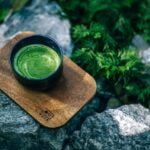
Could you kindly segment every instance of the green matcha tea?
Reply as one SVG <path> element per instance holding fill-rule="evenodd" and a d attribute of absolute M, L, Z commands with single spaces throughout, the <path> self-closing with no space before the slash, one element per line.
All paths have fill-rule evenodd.
<path fill-rule="evenodd" d="M 52 74 L 55 70 L 56 71 L 60 64 L 60 58 L 55 50 L 47 46 L 39 44 L 31 44 L 33 45 L 29 45 L 22 48 L 18 51 L 14 58 L 14 62 L 13 64 L 16 71 L 21 75 L 29 79 L 40 79 L 45 78 Z"/>

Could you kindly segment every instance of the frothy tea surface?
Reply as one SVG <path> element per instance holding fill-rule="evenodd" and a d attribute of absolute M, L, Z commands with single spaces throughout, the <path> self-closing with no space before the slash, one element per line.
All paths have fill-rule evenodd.
<path fill-rule="evenodd" d="M 60 58 L 55 50 L 47 46 L 40 44 L 31 44 L 33 45 L 29 45 L 22 48 L 18 51 L 14 58 L 14 62 L 13 64 L 16 71 L 21 75 L 29 79 L 40 79 L 45 78 L 52 74 L 58 68 L 60 64 Z"/>

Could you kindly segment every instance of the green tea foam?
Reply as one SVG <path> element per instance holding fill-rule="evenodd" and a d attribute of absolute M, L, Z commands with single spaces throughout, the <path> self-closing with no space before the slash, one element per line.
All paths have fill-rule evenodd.
<path fill-rule="evenodd" d="M 52 74 L 52 73 L 56 71 L 60 64 L 60 58 L 56 51 L 49 47 L 41 44 L 31 44 L 33 45 L 29 45 L 22 48 L 18 51 L 14 58 L 14 62 L 13 64 L 16 71 L 21 75 L 29 79 L 40 79 L 45 78 Z"/>

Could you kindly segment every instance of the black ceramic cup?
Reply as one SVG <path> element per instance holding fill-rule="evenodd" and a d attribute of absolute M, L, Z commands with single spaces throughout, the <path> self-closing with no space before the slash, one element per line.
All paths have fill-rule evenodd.
<path fill-rule="evenodd" d="M 57 81 L 58 81 L 62 74 L 63 66 L 63 56 L 62 51 L 60 47 L 55 40 L 50 37 L 41 35 L 33 35 L 22 39 L 18 42 L 15 45 L 12 49 L 10 56 L 10 64 L 13 72 L 17 80 L 21 83 L 27 87 L 31 89 L 38 90 L 47 90 L 53 87 Z M 40 79 L 30 79 L 25 77 L 21 75 L 16 71 L 14 66 L 13 64 L 15 56 L 20 49 L 28 45 L 32 45 L 30 44 L 41 44 L 47 46 L 51 48 L 56 52 L 60 58 L 60 64 L 56 70 L 51 74 L 48 77 Z"/>

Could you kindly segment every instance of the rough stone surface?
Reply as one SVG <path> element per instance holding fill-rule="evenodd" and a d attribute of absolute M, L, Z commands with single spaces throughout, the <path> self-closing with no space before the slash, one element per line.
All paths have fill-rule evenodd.
<path fill-rule="evenodd" d="M 144 63 L 149 64 L 150 64 L 150 48 L 140 51 L 140 55 L 143 60 Z"/>
<path fill-rule="evenodd" d="M 37 33 L 40 34 L 48 35 L 54 38 L 60 45 L 63 49 L 65 55 L 71 56 L 70 55 L 72 51 L 72 45 L 70 35 L 70 24 L 68 20 L 61 17 L 62 12 L 60 7 L 55 2 L 51 2 L 47 0 L 42 0 L 44 1 L 38 0 L 32 0 L 28 6 L 27 6 L 19 12 L 15 13 L 10 17 L 9 17 L 7 21 L 1 25 L 0 26 L 0 47 L 2 47 L 7 40 L 12 36 L 18 32 L 23 31 L 32 31 Z"/>
<path fill-rule="evenodd" d="M 139 48 L 139 54 L 142 59 L 144 63 L 149 64 L 150 64 L 150 45 L 144 41 L 144 39 L 139 35 L 137 35 L 133 38 L 132 43 L 138 50 Z"/>
<path fill-rule="evenodd" d="M 64 126 L 60 128 L 54 129 L 45 128 L 38 123 L 31 117 L 18 106 L 9 98 L 0 92 L 0 150 L 28 150 L 32 149 L 41 150 L 61 150 L 65 142 L 65 141 L 74 130 L 79 129 L 83 121 L 84 121 L 86 117 L 94 114 L 100 107 L 100 100 L 97 98 L 95 98 L 87 105 L 72 119 Z"/>
<path fill-rule="evenodd" d="M 137 35 L 133 38 L 132 43 L 136 48 L 137 48 L 141 50 L 144 50 L 149 48 L 149 44 L 145 42 L 143 38 L 139 35 Z"/>
<path fill-rule="evenodd" d="M 98 113 L 92 116 L 87 118 L 85 122 L 83 123 L 81 128 L 80 131 L 75 131 L 72 136 L 69 140 L 69 144 L 66 145 L 64 149 L 67 150 L 136 150 L 149 150 L 150 148 L 150 111 L 139 104 L 134 104 L 136 105 L 127 105 L 120 107 L 117 109 L 110 109 L 102 113 Z"/>

